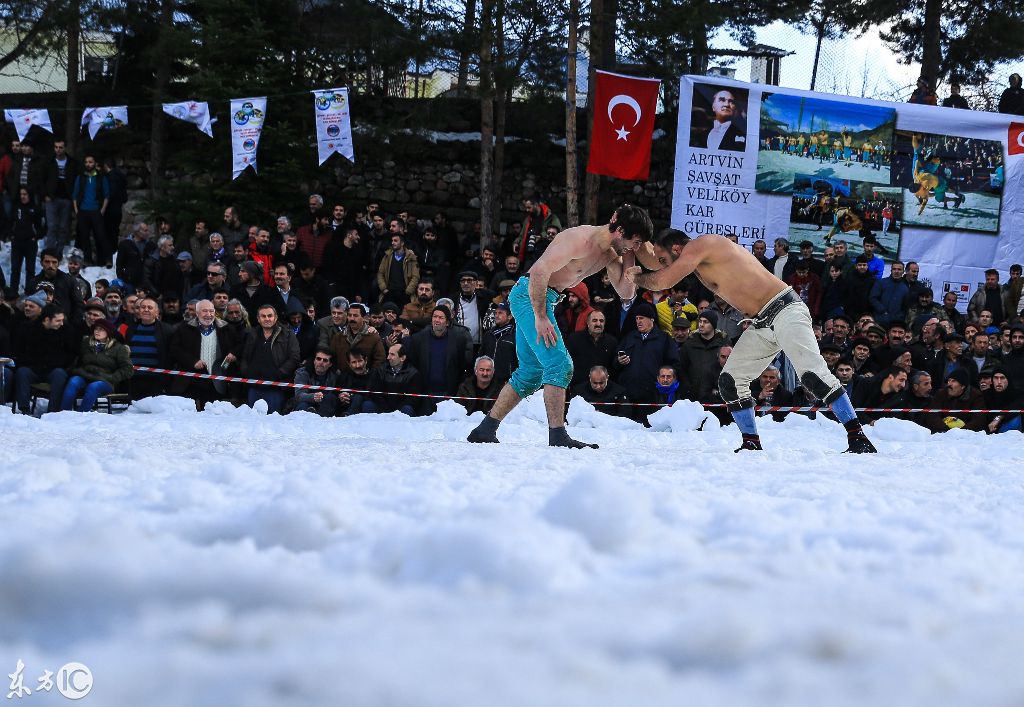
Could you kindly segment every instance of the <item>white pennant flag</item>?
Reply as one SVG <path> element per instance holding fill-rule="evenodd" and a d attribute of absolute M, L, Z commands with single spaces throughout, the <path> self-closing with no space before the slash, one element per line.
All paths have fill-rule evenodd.
<path fill-rule="evenodd" d="M 335 151 L 354 163 L 354 151 L 352 142 L 348 92 L 347 88 L 335 88 L 327 90 L 311 91 L 314 95 L 315 117 L 319 162 L 321 166 Z"/>
<path fill-rule="evenodd" d="M 249 165 L 258 172 L 256 158 L 259 141 L 266 114 L 266 97 L 231 99 L 231 116 L 232 150 L 233 160 L 232 179 L 237 178 Z"/>
<path fill-rule="evenodd" d="M 83 127 L 88 126 L 90 138 L 95 139 L 97 133 L 102 129 L 111 129 L 126 126 L 128 122 L 127 106 L 108 106 L 104 107 L 87 107 L 83 113 L 81 123 Z"/>
<path fill-rule="evenodd" d="M 48 111 L 47 109 L 4 109 L 4 116 L 6 121 L 14 124 L 17 133 L 20 141 L 24 140 L 30 129 L 34 124 L 49 132 L 53 132 Z"/>
<path fill-rule="evenodd" d="M 211 118 L 208 103 L 206 102 L 186 101 L 177 103 L 163 103 L 163 112 L 177 119 L 196 125 L 199 130 L 212 138 L 212 124 L 216 122 L 216 118 Z"/>

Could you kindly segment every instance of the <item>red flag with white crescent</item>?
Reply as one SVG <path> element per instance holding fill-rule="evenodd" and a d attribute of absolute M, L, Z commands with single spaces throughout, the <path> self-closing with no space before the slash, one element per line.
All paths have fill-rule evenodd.
<path fill-rule="evenodd" d="M 597 70 L 593 120 L 587 169 L 589 173 L 611 176 L 627 180 L 646 180 L 649 176 L 651 147 L 657 103 L 661 83 L 659 79 L 633 77 Z"/>
<path fill-rule="evenodd" d="M 1008 131 L 1008 155 L 1024 154 L 1024 123 L 1011 122 Z"/>

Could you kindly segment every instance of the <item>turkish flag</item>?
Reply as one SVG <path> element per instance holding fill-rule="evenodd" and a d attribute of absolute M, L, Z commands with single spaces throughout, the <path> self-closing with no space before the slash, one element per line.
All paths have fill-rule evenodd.
<path fill-rule="evenodd" d="M 1024 154 L 1024 123 L 1011 122 L 1008 131 L 1008 155 Z"/>
<path fill-rule="evenodd" d="M 598 70 L 596 76 L 594 112 L 587 172 L 630 180 L 645 180 L 649 177 L 651 145 L 660 80 L 627 76 Z"/>

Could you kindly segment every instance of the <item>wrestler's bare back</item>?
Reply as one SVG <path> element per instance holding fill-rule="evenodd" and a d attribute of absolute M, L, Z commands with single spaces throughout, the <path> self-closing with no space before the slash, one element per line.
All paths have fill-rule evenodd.
<path fill-rule="evenodd" d="M 634 281 L 640 286 L 649 289 L 658 290 L 670 287 L 692 272 L 712 291 L 738 310 L 748 316 L 755 316 L 768 302 L 785 289 L 787 285 L 764 267 L 749 251 L 725 237 L 716 235 L 706 235 L 692 240 L 686 244 L 677 260 L 665 263 L 669 255 L 663 254 L 660 258 L 662 269 L 636 277 Z M 646 258 L 640 258 L 647 265 Z"/>

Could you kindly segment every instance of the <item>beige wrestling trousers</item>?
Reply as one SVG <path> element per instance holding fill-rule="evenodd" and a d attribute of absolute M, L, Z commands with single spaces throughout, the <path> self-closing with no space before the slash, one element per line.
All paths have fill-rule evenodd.
<path fill-rule="evenodd" d="M 765 306 L 751 324 L 740 336 L 722 372 L 722 376 L 731 375 L 735 385 L 735 393 L 731 390 L 721 390 L 725 402 L 733 404 L 750 398 L 750 383 L 769 366 L 780 350 L 785 353 L 796 370 L 798 378 L 804 387 L 818 399 L 823 399 L 841 387 L 840 381 L 829 371 L 820 353 L 818 343 L 814 335 L 810 313 L 806 305 L 801 301 L 790 303 L 775 315 L 769 326 L 758 328 L 757 324 L 764 321 L 764 316 L 776 301 L 792 292 L 788 287 Z M 734 394 L 737 399 L 729 400 Z M 729 386 L 720 385 L 721 389 Z"/>

